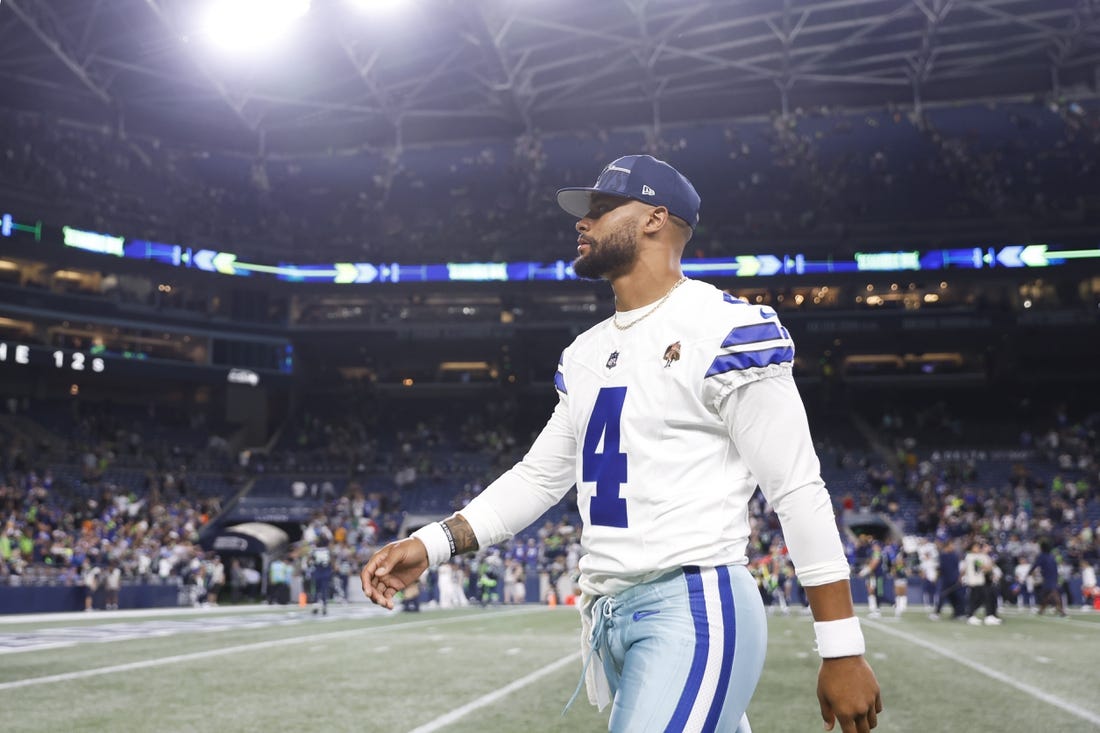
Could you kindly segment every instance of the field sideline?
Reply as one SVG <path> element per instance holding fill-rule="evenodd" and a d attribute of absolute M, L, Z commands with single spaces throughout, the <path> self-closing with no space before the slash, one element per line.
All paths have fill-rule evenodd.
<path fill-rule="evenodd" d="M 364 606 L 337 607 L 324 619 L 290 607 L 0 618 L 0 704 L 6 731 L 103 731 L 292 730 L 498 733 L 558 731 L 606 731 L 606 718 L 580 698 L 563 718 L 561 712 L 579 677 L 578 621 L 574 610 L 536 607 L 392 614 Z M 1078 614 L 1069 619 L 1037 618 L 1008 611 L 1002 627 L 971 627 L 959 622 L 932 622 L 917 608 L 900 618 L 864 622 L 869 654 L 884 690 L 886 708 L 878 729 L 884 733 L 918 731 L 1100 731 L 1100 614 Z M 764 676 L 748 713 L 755 733 L 822 730 L 814 692 L 817 664 L 809 618 L 802 616 L 770 617 L 770 642 Z"/>

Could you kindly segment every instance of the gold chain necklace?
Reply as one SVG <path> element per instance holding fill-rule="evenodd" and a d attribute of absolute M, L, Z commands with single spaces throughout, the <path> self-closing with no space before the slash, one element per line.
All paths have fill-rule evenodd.
<path fill-rule="evenodd" d="M 676 289 L 687 280 L 686 276 L 682 276 L 651 309 L 641 316 L 633 321 L 625 325 L 619 324 L 617 320 L 617 311 L 613 317 L 613 325 L 620 331 L 624 331 L 629 329 L 646 319 L 660 308 L 669 298 Z"/>

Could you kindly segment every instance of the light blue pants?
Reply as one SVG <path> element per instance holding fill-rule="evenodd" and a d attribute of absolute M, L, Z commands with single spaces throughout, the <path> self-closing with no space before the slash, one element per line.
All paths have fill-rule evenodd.
<path fill-rule="evenodd" d="M 762 672 L 766 649 L 767 625 L 764 609 L 755 581 L 743 565 L 712 568 L 686 567 L 657 580 L 632 587 L 618 595 L 598 598 L 593 607 L 592 645 L 604 667 L 614 698 L 608 729 L 614 733 L 643 733 L 653 731 L 750 733 L 745 711 Z"/>

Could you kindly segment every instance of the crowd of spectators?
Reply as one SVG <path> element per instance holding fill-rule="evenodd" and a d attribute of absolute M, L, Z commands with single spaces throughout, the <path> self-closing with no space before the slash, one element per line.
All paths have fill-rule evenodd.
<path fill-rule="evenodd" d="M 227 440 L 213 432 L 200 411 L 187 414 L 153 402 L 143 408 L 77 400 L 61 402 L 6 399 L 6 417 L 23 420 L 0 429 L 4 449 L 0 461 L 0 583 L 81 584 L 90 569 L 114 566 L 127 581 L 172 582 L 196 573 L 201 555 L 197 536 L 243 479 L 229 453 Z"/>
<path fill-rule="evenodd" d="M 1079 577 L 1083 566 L 1097 564 L 1100 545 L 1100 443 L 1097 439 L 1100 413 L 1087 412 L 1072 418 L 1056 402 L 1040 401 L 1006 421 L 997 416 L 983 418 L 981 404 L 952 408 L 944 401 L 926 401 L 921 409 L 890 411 L 873 427 L 879 446 L 860 440 L 856 431 L 831 420 L 818 448 L 842 524 L 867 513 L 888 517 L 908 537 L 968 544 L 976 537 L 990 541 L 995 559 L 1010 567 L 1034 560 L 1041 540 L 1051 540 L 1072 576 Z M 379 404 L 347 411 L 358 417 L 324 418 L 318 413 L 302 419 L 296 431 L 298 447 L 341 446 L 309 465 L 344 471 L 377 471 L 374 478 L 359 477 L 367 484 L 392 487 L 391 493 L 375 492 L 367 511 L 376 515 L 378 506 L 413 513 L 425 509 L 415 488 L 437 480 L 451 498 L 446 506 L 434 504 L 431 511 L 440 516 L 460 509 L 521 453 L 532 428 L 508 421 L 516 407 L 505 405 L 490 415 L 470 411 L 450 423 L 441 413 L 417 423 L 415 406 L 405 416 L 416 424 L 407 430 L 379 425 L 350 427 L 364 416 L 394 414 Z M 499 583 L 487 595 L 500 601 L 515 574 L 546 574 L 545 590 L 560 599 L 568 597 L 580 552 L 576 495 L 571 492 L 556 510 L 510 543 L 455 562 L 440 583 L 462 579 L 467 598 L 477 601 L 488 583 Z M 759 493 L 750 506 L 750 557 L 763 587 L 782 578 L 786 571 L 780 521 Z M 332 531 L 352 532 L 356 509 L 348 513 L 337 484 L 329 487 L 335 509 Z M 348 449 L 368 434 L 395 436 L 372 446 L 371 455 L 383 457 L 376 463 Z M 379 542 L 394 538 L 400 517 L 383 513 L 387 521 L 374 536 Z M 855 536 L 849 548 L 856 570 L 861 562 Z M 990 430 L 991 422 L 1011 425 L 1013 430 Z M 354 493 L 362 491 L 359 480 L 348 484 Z"/>
<path fill-rule="evenodd" d="M 976 405 L 939 402 L 887 410 L 861 445 L 856 428 L 835 423 L 818 449 L 842 525 L 857 515 L 878 514 L 892 521 L 905 535 L 925 541 L 989 542 L 993 559 L 1011 570 L 1022 561 L 1032 561 L 1041 541 L 1049 541 L 1070 576 L 1100 564 L 1100 412 L 1072 411 L 1053 401 L 1041 401 L 1020 410 L 1012 441 L 985 425 L 1002 421 L 997 415 L 983 417 Z M 513 396 L 454 400 L 445 408 L 432 401 L 367 394 L 313 400 L 286 427 L 270 454 L 255 454 L 234 470 L 279 494 L 314 508 L 314 530 L 332 538 L 332 550 L 343 584 L 373 548 L 400 535 L 409 516 L 443 516 L 461 508 L 522 454 L 540 422 Z M 117 566 L 124 581 L 181 582 L 197 588 L 216 572 L 216 562 L 198 546 L 199 533 L 220 510 L 223 498 L 186 490 L 188 464 L 209 452 L 146 446 L 125 429 L 122 410 L 85 407 L 71 434 L 58 437 L 63 450 L 8 435 L 0 491 L 0 578 L 7 582 L 81 584 L 89 566 Z M 542 574 L 544 591 L 561 603 L 571 595 L 580 553 L 576 493 L 571 491 L 564 501 L 510 543 L 455 562 L 446 581 L 462 580 L 466 598 L 487 602 L 517 599 L 522 578 Z M 763 587 L 784 576 L 783 541 L 779 520 L 759 493 L 750 504 L 750 558 Z M 139 460 L 149 451 L 169 459 L 149 484 L 124 489 L 104 479 L 117 453 Z M 257 580 L 250 563 L 230 562 L 222 572 L 234 595 Z M 308 536 L 291 552 L 290 565 L 306 573 Z M 192 435 L 210 436 L 202 421 L 193 417 Z M 80 481 L 66 469 L 75 460 Z"/>
<path fill-rule="evenodd" d="M 196 544 L 200 530 L 218 510 L 218 499 L 194 500 L 183 499 L 155 501 L 136 492 L 114 492 L 108 487 L 96 496 L 77 497 L 57 488 L 47 473 L 7 471 L 0 487 L 0 514 L 4 521 L 0 541 L 0 583 L 41 583 L 75 585 L 84 582 L 84 573 L 92 566 L 118 566 L 125 578 L 148 582 L 165 582 L 193 571 L 192 563 L 202 555 Z"/>
<path fill-rule="evenodd" d="M 837 247 L 865 235 L 942 237 L 968 220 L 998 221 L 1035 230 L 1096 223 L 1099 182 L 1100 111 L 1094 103 L 1044 99 L 1033 102 L 930 108 L 920 115 L 894 108 L 859 113 L 827 108 L 797 109 L 786 117 L 665 128 L 658 138 L 636 131 L 544 135 L 534 130 L 515 140 L 438 144 L 426 149 L 337 152 L 307 157 L 254 159 L 219 150 L 174 149 L 166 140 L 129 139 L 112 131 L 60 125 L 38 116 L 5 116 L 0 122 L 6 173 L 0 193 L 34 218 L 138 238 L 233 251 L 265 261 L 415 261 L 556 260 L 571 257 L 573 234 L 551 198 L 560 185 L 588 185 L 603 164 L 624 153 L 643 150 L 668 159 L 688 173 L 703 196 L 703 217 L 689 254 L 726 257 L 749 241 L 778 243 L 805 240 Z"/>
<path fill-rule="evenodd" d="M 940 400 L 912 412 L 908 419 L 899 411 L 885 413 L 877 433 L 888 441 L 895 454 L 897 471 L 872 469 L 868 482 L 878 490 L 870 498 L 871 507 L 884 510 L 906 501 L 919 505 L 913 530 L 922 535 L 944 530 L 953 536 L 1004 531 L 1047 535 L 1080 531 L 1084 523 L 1100 519 L 1100 412 L 1084 406 L 1085 413 L 1073 416 L 1065 403 L 1035 405 L 1025 399 L 1016 411 L 1036 415 L 1033 422 L 1010 420 L 999 423 L 999 414 L 969 414 Z"/>
<path fill-rule="evenodd" d="M 885 410 L 876 428 L 878 434 L 893 453 L 891 463 L 867 466 L 864 492 L 845 499 L 847 510 L 867 509 L 895 519 L 911 535 L 954 545 L 965 552 L 977 544 L 985 548 L 1007 584 L 1018 580 L 1016 568 L 1032 566 L 1043 543 L 1049 543 L 1054 552 L 1062 581 L 1079 580 L 1100 566 L 1100 413 L 1086 399 L 1072 409 L 1062 402 L 1007 399 L 999 396 L 1000 406 L 993 402 L 952 405 L 942 399 L 917 408 Z"/>

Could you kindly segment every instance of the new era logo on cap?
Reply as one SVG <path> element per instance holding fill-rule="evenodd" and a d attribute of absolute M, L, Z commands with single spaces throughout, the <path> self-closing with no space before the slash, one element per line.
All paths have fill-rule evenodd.
<path fill-rule="evenodd" d="M 670 213 L 684 220 L 694 229 L 698 222 L 700 198 L 690 181 L 669 164 L 648 155 L 631 155 L 619 158 L 604 168 L 593 187 L 577 187 L 563 188 L 557 192 L 558 203 L 567 212 L 579 218 L 585 217 L 591 209 L 591 198 L 597 192 L 641 201 L 649 205 L 666 207 Z"/>

